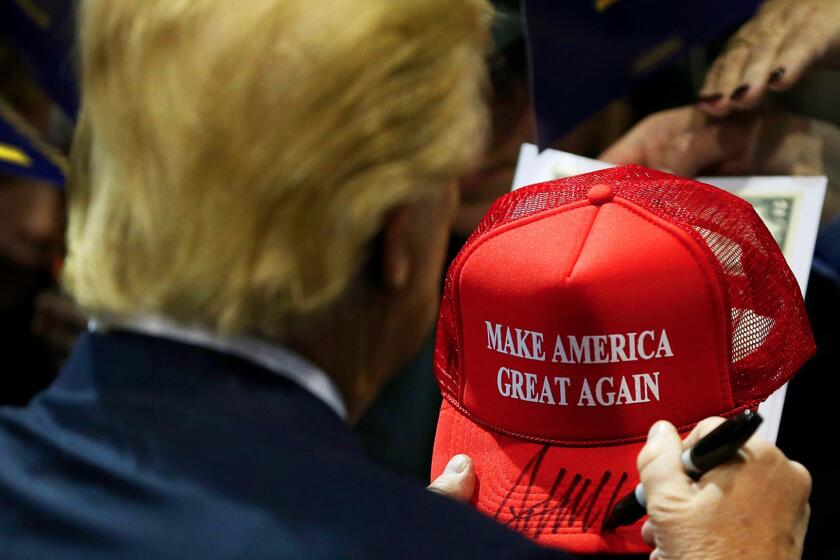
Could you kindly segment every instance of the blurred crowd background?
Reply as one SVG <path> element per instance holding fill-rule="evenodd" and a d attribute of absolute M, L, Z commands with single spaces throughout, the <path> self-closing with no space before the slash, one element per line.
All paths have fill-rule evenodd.
<path fill-rule="evenodd" d="M 461 205 L 449 250 L 453 257 L 494 199 L 510 189 L 521 143 L 534 142 L 584 156 L 625 163 L 631 160 L 685 174 L 828 174 L 829 190 L 806 301 L 818 343 L 818 354 L 791 383 L 778 442 L 788 456 L 805 464 L 814 476 L 811 523 L 804 558 L 840 558 L 840 544 L 833 532 L 835 503 L 840 495 L 831 449 L 817 444 L 816 435 L 834 429 L 840 340 L 840 226 L 837 203 L 840 150 L 840 49 L 840 3 L 833 0 L 771 0 L 767 2 L 690 2 L 709 12 L 709 20 L 726 13 L 719 23 L 688 39 L 681 22 L 656 19 L 649 40 L 660 50 L 628 51 L 646 32 L 646 14 L 652 3 L 615 1 L 533 2 L 525 7 L 515 0 L 497 0 L 493 51 L 487 53 L 493 134 L 479 168 L 460 182 Z M 0 0 L 0 349 L 0 405 L 23 405 L 52 380 L 87 320 L 62 293 L 57 281 L 62 264 L 65 212 L 63 177 L 77 108 L 73 93 L 72 2 Z M 396 471 L 427 482 L 440 395 L 432 374 L 433 332 L 420 352 L 389 384 L 356 428 L 372 457 Z M 546 51 L 546 40 L 572 50 L 597 40 L 602 51 L 581 51 L 572 65 Z M 635 74 L 603 64 L 616 54 L 645 66 Z M 661 145 L 681 135 L 686 141 L 667 151 Z M 542 116 L 553 121 L 534 126 Z M 570 97 L 553 93 L 572 90 Z M 544 7 L 553 3 L 559 13 Z"/>

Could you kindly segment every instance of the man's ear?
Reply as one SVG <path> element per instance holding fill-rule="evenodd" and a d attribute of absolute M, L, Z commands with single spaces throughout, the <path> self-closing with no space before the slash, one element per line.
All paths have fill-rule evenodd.
<path fill-rule="evenodd" d="M 407 202 L 393 209 L 387 216 L 374 243 L 370 264 L 375 283 L 388 292 L 399 292 L 415 282 L 425 283 L 425 274 L 439 274 L 445 255 L 446 244 L 452 224 L 453 217 L 458 204 L 458 190 L 453 183 L 438 195 L 419 200 Z"/>
<path fill-rule="evenodd" d="M 410 215 L 410 209 L 406 206 L 401 206 L 394 209 L 387 217 L 380 234 L 380 270 L 379 270 L 381 285 L 390 291 L 400 291 L 409 284 L 414 264 L 414 251 Z"/>

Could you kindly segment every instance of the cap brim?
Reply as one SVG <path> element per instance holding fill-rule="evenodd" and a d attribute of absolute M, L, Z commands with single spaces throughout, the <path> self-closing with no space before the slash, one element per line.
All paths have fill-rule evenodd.
<path fill-rule="evenodd" d="M 432 479 L 440 474 L 451 457 L 461 453 L 469 455 L 474 465 L 477 481 L 473 502 L 480 511 L 543 545 L 562 548 L 577 553 L 647 553 L 652 549 L 640 538 L 642 521 L 610 531 L 601 530 L 605 516 L 620 499 L 633 490 L 639 481 L 635 460 L 645 442 L 601 447 L 566 447 L 528 441 L 484 428 L 465 416 L 444 399 L 441 409 L 432 461 Z"/>

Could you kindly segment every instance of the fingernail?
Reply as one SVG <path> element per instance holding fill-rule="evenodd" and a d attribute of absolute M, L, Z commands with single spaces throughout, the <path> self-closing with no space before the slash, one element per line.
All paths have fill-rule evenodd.
<path fill-rule="evenodd" d="M 744 97 L 749 90 L 749 85 L 741 85 L 732 93 L 731 98 L 734 102 Z"/>
<path fill-rule="evenodd" d="M 774 84 L 780 81 L 784 76 L 786 71 L 784 67 L 779 67 L 771 73 L 768 79 L 768 84 Z"/>
<path fill-rule="evenodd" d="M 702 95 L 698 96 L 697 101 L 700 103 L 713 103 L 720 100 L 723 96 L 719 93 L 710 94 Z"/>
<path fill-rule="evenodd" d="M 450 460 L 445 469 L 445 473 L 450 474 L 459 474 L 465 471 L 469 463 L 469 461 L 465 455 L 456 455 Z"/>
<path fill-rule="evenodd" d="M 660 420 L 653 424 L 650 430 L 648 435 L 648 439 L 656 438 L 664 432 L 667 426 L 667 421 Z"/>

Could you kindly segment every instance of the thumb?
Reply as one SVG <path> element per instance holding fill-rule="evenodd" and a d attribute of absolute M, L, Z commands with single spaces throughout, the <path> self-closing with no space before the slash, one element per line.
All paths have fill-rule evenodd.
<path fill-rule="evenodd" d="M 642 140 L 635 130 L 625 134 L 598 156 L 598 160 L 617 165 L 633 164 L 650 165 L 645 156 L 645 152 Z"/>
<path fill-rule="evenodd" d="M 472 497 L 475 486 L 475 476 L 471 459 L 466 455 L 460 454 L 453 457 L 447 465 L 443 473 L 428 486 L 428 490 L 447 496 L 456 500 L 466 502 Z"/>
<path fill-rule="evenodd" d="M 672 499 L 676 497 L 690 497 L 693 493 L 690 477 L 685 473 L 681 458 L 683 447 L 681 438 L 675 427 L 667 421 L 659 421 L 652 426 L 648 435 L 647 442 L 638 456 L 637 463 L 641 481 L 645 490 L 650 512 L 650 505 L 658 503 L 665 499 Z"/>
<path fill-rule="evenodd" d="M 662 151 L 662 165 L 676 170 L 677 174 L 688 176 L 696 175 L 707 169 L 722 165 L 729 161 L 743 156 L 747 148 L 750 130 L 746 123 L 736 118 L 722 122 L 716 121 L 681 133 L 671 138 Z"/>

